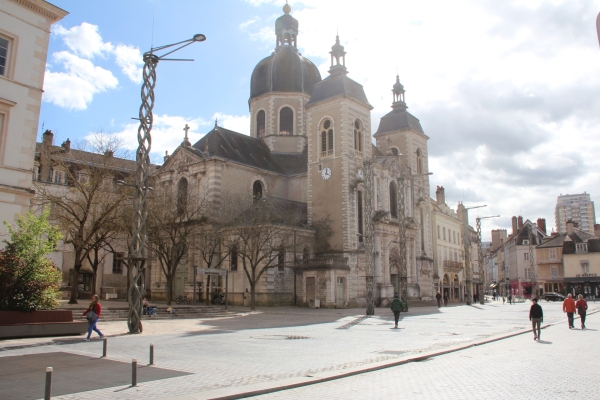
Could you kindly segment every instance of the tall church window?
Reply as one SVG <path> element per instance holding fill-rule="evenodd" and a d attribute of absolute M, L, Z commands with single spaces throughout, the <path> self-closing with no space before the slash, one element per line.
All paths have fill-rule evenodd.
<path fill-rule="evenodd" d="M 256 120 L 256 137 L 259 138 L 265 136 L 265 112 L 264 110 L 260 110 L 257 115 Z"/>
<path fill-rule="evenodd" d="M 362 147 L 363 145 L 362 140 L 363 136 L 362 129 L 362 124 L 358 119 L 355 121 L 354 132 L 354 140 L 355 150 L 359 152 L 362 152 Z"/>
<path fill-rule="evenodd" d="M 394 218 L 398 218 L 398 187 L 396 186 L 396 182 L 392 181 L 391 183 L 390 181 L 390 215 Z"/>
<path fill-rule="evenodd" d="M 280 110 L 280 124 L 279 135 L 293 135 L 293 121 L 294 117 L 292 109 L 288 107 L 285 107 Z"/>
<path fill-rule="evenodd" d="M 417 165 L 417 174 L 423 174 L 423 166 L 422 153 L 420 149 L 417 149 L 416 153 Z"/>
<path fill-rule="evenodd" d="M 179 181 L 177 191 L 177 211 L 179 215 L 185 214 L 187 207 L 188 185 L 188 181 L 184 178 Z"/>
<path fill-rule="evenodd" d="M 333 143 L 334 139 L 333 135 L 333 131 L 330 120 L 328 119 L 323 121 L 321 128 L 321 157 L 333 156 Z"/>
<path fill-rule="evenodd" d="M 254 182 L 253 187 L 253 201 L 255 202 L 263 198 L 263 187 L 261 182 L 257 180 L 257 181 Z"/>
<path fill-rule="evenodd" d="M 285 260 L 285 250 L 283 246 L 282 245 L 279 249 L 278 256 L 278 272 L 284 272 Z"/>
<path fill-rule="evenodd" d="M 363 242 L 364 233 L 363 218 L 363 202 L 362 191 L 357 191 L 357 212 L 358 226 L 359 242 Z"/>

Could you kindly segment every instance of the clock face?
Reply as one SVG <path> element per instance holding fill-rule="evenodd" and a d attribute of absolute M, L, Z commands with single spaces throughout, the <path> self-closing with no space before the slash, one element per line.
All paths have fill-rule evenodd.
<path fill-rule="evenodd" d="M 323 180 L 327 180 L 331 177 L 332 173 L 331 169 L 329 168 L 325 168 L 321 171 L 321 175 Z"/>
<path fill-rule="evenodd" d="M 359 169 L 357 172 L 357 174 L 358 178 L 363 179 L 364 177 L 364 173 L 362 169 Z"/>

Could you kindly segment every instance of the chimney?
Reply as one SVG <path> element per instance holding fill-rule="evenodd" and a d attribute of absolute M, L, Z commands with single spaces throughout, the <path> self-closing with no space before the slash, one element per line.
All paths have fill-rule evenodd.
<path fill-rule="evenodd" d="M 594 234 L 595 236 L 599 236 L 600 238 L 600 224 L 594 224 Z"/>
<path fill-rule="evenodd" d="M 544 218 L 538 218 L 537 221 L 537 228 L 543 232 L 545 234 L 547 234 L 546 227 L 546 222 Z"/>
<path fill-rule="evenodd" d="M 518 227 L 519 229 L 523 227 L 523 218 L 524 217 L 520 216 L 518 218 Z"/>
<path fill-rule="evenodd" d="M 444 186 L 437 186 L 436 193 L 436 200 L 438 205 L 442 205 L 445 204 L 445 189 L 442 187 Z"/>
<path fill-rule="evenodd" d="M 517 222 L 517 218 L 518 217 L 514 216 L 512 218 L 512 235 L 516 235 L 518 228 Z"/>
<path fill-rule="evenodd" d="M 164 162 L 166 162 L 169 158 L 168 150 L 165 151 Z"/>
<path fill-rule="evenodd" d="M 50 146 L 52 145 L 54 136 L 52 131 L 51 130 L 47 130 L 43 133 L 43 137 L 42 142 L 44 146 Z"/>
<path fill-rule="evenodd" d="M 574 223 L 573 221 L 569 219 L 567 222 L 567 234 L 572 235 L 574 231 Z"/>
<path fill-rule="evenodd" d="M 64 150 L 68 152 L 70 151 L 70 148 L 71 142 L 69 138 L 64 142 L 63 142 L 61 146 Z"/>

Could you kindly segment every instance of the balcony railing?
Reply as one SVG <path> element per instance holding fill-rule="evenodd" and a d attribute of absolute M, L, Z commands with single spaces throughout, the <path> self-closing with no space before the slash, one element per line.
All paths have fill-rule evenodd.
<path fill-rule="evenodd" d="M 447 260 L 443 261 L 443 269 L 449 272 L 459 272 L 463 269 L 463 265 L 462 262 Z"/>
<path fill-rule="evenodd" d="M 562 262 L 562 258 L 555 258 L 553 259 L 539 259 L 537 260 L 537 264 L 561 264 Z"/>

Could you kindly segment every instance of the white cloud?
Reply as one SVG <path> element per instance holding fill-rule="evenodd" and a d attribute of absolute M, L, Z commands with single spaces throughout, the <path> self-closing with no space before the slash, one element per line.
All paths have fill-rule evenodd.
<path fill-rule="evenodd" d="M 85 110 L 93 98 L 94 94 L 116 88 L 118 84 L 118 80 L 110 71 L 94 65 L 91 61 L 79 57 L 66 51 L 62 51 L 53 54 L 54 62 L 61 63 L 66 72 L 58 72 L 46 71 L 44 86 L 44 91 L 43 100 L 54 104 L 60 107 L 72 110 Z"/>
<path fill-rule="evenodd" d="M 218 125 L 225 128 L 242 134 L 249 135 L 250 120 L 248 115 L 240 116 L 230 115 L 218 112 L 213 115 L 213 119 L 218 119 Z"/>
<path fill-rule="evenodd" d="M 59 24 L 52 29 L 54 33 L 62 37 L 64 42 L 72 52 L 82 57 L 90 59 L 97 55 L 105 56 L 112 53 L 114 46 L 109 42 L 104 42 L 98 31 L 98 26 L 84 22 L 80 25 L 67 29 Z"/>
<path fill-rule="evenodd" d="M 139 84 L 142 82 L 142 68 L 143 64 L 142 55 L 139 49 L 133 46 L 120 44 L 116 46 L 114 51 L 116 63 L 120 66 L 123 73 L 132 81 Z"/>

